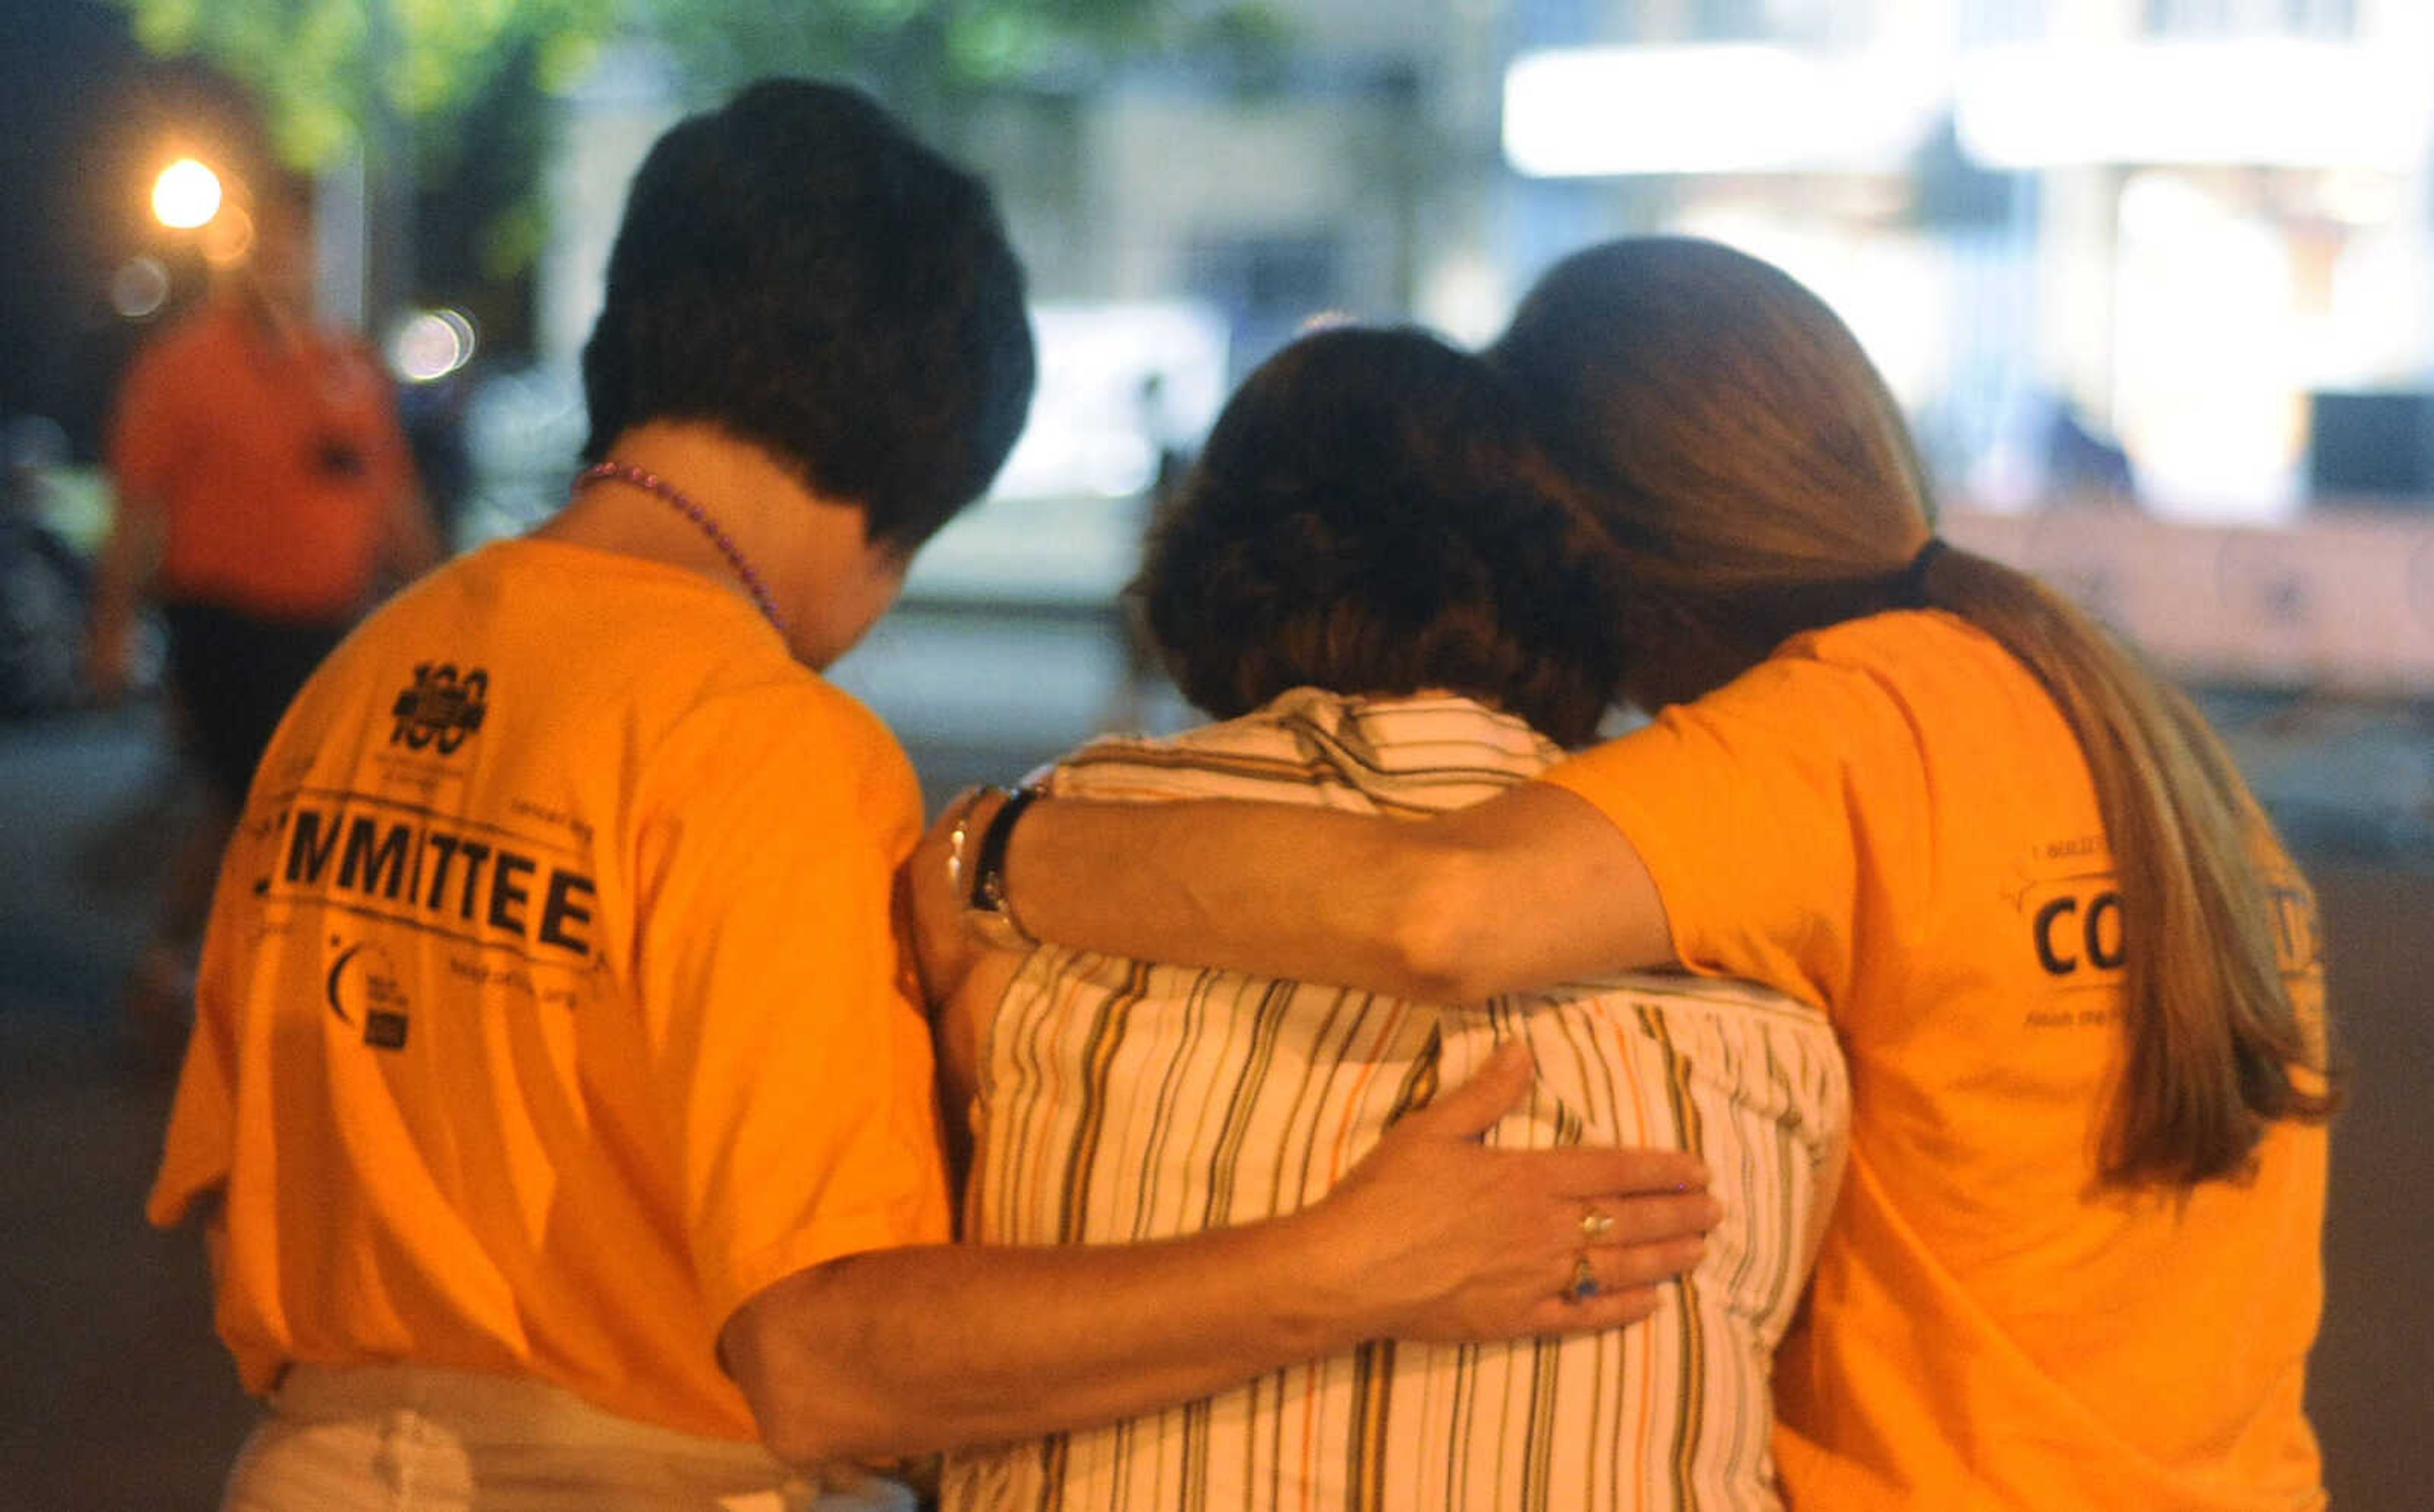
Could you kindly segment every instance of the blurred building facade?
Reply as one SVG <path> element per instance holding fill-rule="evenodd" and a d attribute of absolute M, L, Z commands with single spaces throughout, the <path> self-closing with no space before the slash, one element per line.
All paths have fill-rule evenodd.
<path fill-rule="evenodd" d="M 1000 493 L 1123 498 L 1144 486 L 1157 451 L 1205 426 L 1228 384 L 1312 317 L 1419 320 L 1466 341 L 1492 335 L 1533 278 L 1570 249 L 1617 233 L 1711 235 L 1771 259 L 1819 291 L 1854 328 L 1909 409 L 1943 497 L 1963 516 L 2132 513 L 2136 520 L 1995 531 L 1985 539 L 2101 597 L 2126 629 L 2196 639 L 2192 667 L 2271 666 L 2272 677 L 2434 695 L 2434 6 L 2423 0 L 1278 0 L 1292 45 L 1228 64 L 1153 58 L 993 103 L 958 148 L 996 183 L 1043 306 L 1043 396 Z M 682 94 L 668 66 L 645 47 L 615 49 L 574 97 L 557 189 L 558 237 L 541 297 L 544 365 L 572 372 L 626 177 Z M 941 539 L 931 571 L 986 576 L 1001 561 L 1063 562 L 1058 589 L 1110 588 L 1123 578 L 1134 516 L 1102 509 L 1025 520 L 985 544 Z M 2137 586 L 2159 574 L 2093 571 L 2117 538 L 2149 540 L 2138 520 L 2191 527 L 2163 537 L 2222 633 Z M 1169 413 L 1149 422 L 1135 397 L 1154 374 Z M 2253 648 L 2251 621 L 2280 626 L 2277 647 Z M 2380 562 L 2379 586 L 2351 586 L 2359 562 Z"/>
<path fill-rule="evenodd" d="M 1535 272 L 1572 247 L 1615 233 L 1678 230 L 1724 238 L 1776 261 L 1823 293 L 1856 328 L 1910 408 L 1944 484 L 1998 509 L 2107 480 L 2073 465 L 2073 442 L 2117 443 L 2142 502 L 2169 518 L 2286 520 L 2308 499 L 2315 396 L 2434 389 L 2434 6 L 2403 0 L 1283 0 L 1294 45 L 1285 55 L 1229 70 L 1148 59 L 1104 78 L 996 107 L 968 149 L 999 186 L 1043 300 L 1199 300 L 1221 314 L 1237 375 L 1315 314 L 1419 319 L 1465 339 L 1491 333 Z M 645 55 L 619 52 L 574 99 L 543 344 L 562 359 L 581 338 L 623 177 L 676 97 Z"/>
<path fill-rule="evenodd" d="M 1563 34 L 1584 8 L 1546 0 L 1507 76 L 1503 140 L 1517 177 L 1519 264 L 1611 229 L 1677 229 L 1714 234 L 1772 257 L 1821 290 L 1857 329 L 1908 404 L 1946 487 L 2001 508 L 2049 492 L 2072 434 L 2118 439 L 2142 502 L 2171 518 L 2287 520 L 2308 497 L 2311 397 L 2321 391 L 2424 389 L 2434 373 L 2434 10 L 2408 0 L 1889 0 L 1853 6 L 1803 0 L 1700 0 L 1605 7 L 1586 36 Z"/>

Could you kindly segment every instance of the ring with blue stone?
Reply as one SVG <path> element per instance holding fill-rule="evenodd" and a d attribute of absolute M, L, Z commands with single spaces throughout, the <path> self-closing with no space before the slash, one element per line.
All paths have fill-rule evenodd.
<path fill-rule="evenodd" d="M 1565 1293 L 1566 1300 L 1575 1303 L 1582 1302 L 1600 1295 L 1602 1289 L 1587 1255 L 1584 1253 L 1577 1259 L 1570 1283 Z"/>

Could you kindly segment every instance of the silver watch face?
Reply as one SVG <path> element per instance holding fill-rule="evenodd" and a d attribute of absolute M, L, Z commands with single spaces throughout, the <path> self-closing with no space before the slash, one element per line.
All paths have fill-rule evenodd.
<path fill-rule="evenodd" d="M 1029 950 L 1037 943 L 1024 933 L 1010 914 L 1003 911 L 1002 902 L 990 908 L 976 903 L 965 911 L 966 924 L 973 935 L 991 947 L 1015 950 Z"/>

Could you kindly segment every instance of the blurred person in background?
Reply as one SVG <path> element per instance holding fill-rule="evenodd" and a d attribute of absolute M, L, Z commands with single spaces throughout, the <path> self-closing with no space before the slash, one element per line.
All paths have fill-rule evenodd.
<path fill-rule="evenodd" d="M 1441 1084 L 1468 1079 L 1505 1040 L 1528 1043 L 1537 1070 L 1529 1100 L 1485 1133 L 1491 1147 L 1652 1145 L 1701 1151 L 1726 1213 L 1696 1268 L 1664 1288 L 1653 1317 L 1627 1333 L 1483 1345 L 1372 1344 L 1292 1367 L 1213 1397 L 1083 1432 L 950 1456 L 948 1509 L 1388 1508 L 1480 1512 L 1521 1506 L 1755 1509 L 1779 1506 L 1770 1449 L 1770 1361 L 1796 1303 L 1840 1175 L 1849 1104 L 1842 1055 L 1819 1009 L 1755 985 L 1656 972 L 1454 1006 L 1061 949 L 970 951 L 959 930 L 933 942 L 932 983 L 957 980 L 939 1035 L 950 1127 L 968 1116 L 977 1145 L 964 1236 L 983 1244 L 1113 1244 L 1275 1218 L 1312 1202 Z M 1191 704 L 1221 720 L 1165 739 L 1103 739 L 1054 765 L 1044 791 L 1140 802 L 1225 795 L 1409 817 L 1477 803 L 1534 775 L 1592 738 L 1622 677 L 1624 616 L 1593 526 L 1532 440 L 1507 385 L 1481 361 L 1418 331 L 1346 328 L 1306 336 L 1262 365 L 1235 394 L 1156 522 L 1133 593 L 1155 648 Z"/>
<path fill-rule="evenodd" d="M 2195 706 L 2064 599 L 2018 570 L 1941 542 L 1906 421 L 1856 339 L 1818 297 L 1773 266 L 1712 242 L 1644 237 L 1575 253 L 1539 280 L 1490 353 L 1618 549 L 1632 663 L 1624 686 L 1654 720 L 1477 806 L 1411 824 L 1273 805 L 1036 802 L 1002 840 L 995 903 L 1045 941 L 1457 1001 L 1658 964 L 1762 982 L 1825 1011 L 1850 1058 L 1852 1151 L 1801 1322 L 1778 1357 L 1776 1453 L 1789 1503 L 1803 1509 L 1999 1507 L 2235 1512 L 2321 1507 L 2325 1496 L 2304 1390 L 2321 1308 L 2327 1118 L 2336 1105 L 2314 895 Z M 997 824 L 991 797 L 967 822 Z"/>
<path fill-rule="evenodd" d="M 1025 418 L 1035 363 L 1020 271 L 988 192 L 851 90 L 778 79 L 670 128 L 633 180 L 582 367 L 591 432 L 572 500 L 536 531 L 455 558 L 382 606 L 314 674 L 272 741 L 221 873 L 197 989 L 198 1011 L 148 1212 L 163 1227 L 199 1218 L 214 1261 L 217 1328 L 267 1412 L 231 1474 L 231 1508 L 651 1508 L 902 1505 L 905 1488 L 858 1462 L 1043 1433 L 1148 1410 L 1380 1335 L 1457 1341 L 1611 1328 L 1646 1315 L 1653 1283 L 1690 1264 L 1715 1214 L 1697 1162 L 1671 1150 L 1503 1152 L 1473 1140 L 1527 1089 L 1527 1057 L 1510 1053 L 1402 1124 L 1320 1204 L 1275 1221 L 1165 1243 L 1051 1249 L 950 1245 L 931 1044 L 896 926 L 895 873 L 920 834 L 919 789 L 901 749 L 872 713 L 819 675 L 891 606 L 915 552 L 990 484 Z M 1578 1226 L 1590 1203 L 1615 1221 L 1593 1236 Z"/>
<path fill-rule="evenodd" d="M 155 930 L 128 984 L 127 1022 L 147 1050 L 180 1045 L 192 1011 L 192 976 L 214 866 L 259 758 L 288 701 L 384 588 L 430 568 L 443 553 L 420 499 L 390 382 L 367 344 L 315 322 L 309 207 L 302 186 L 282 174 L 250 205 L 254 240 L 243 258 L 217 274 L 205 302 L 142 349 L 121 385 L 107 458 L 117 504 L 94 573 L 88 667 L 94 693 L 107 701 L 125 692 L 135 659 L 140 610 L 156 604 L 166 625 L 172 725 L 200 773 L 206 803 L 170 864 Z"/>

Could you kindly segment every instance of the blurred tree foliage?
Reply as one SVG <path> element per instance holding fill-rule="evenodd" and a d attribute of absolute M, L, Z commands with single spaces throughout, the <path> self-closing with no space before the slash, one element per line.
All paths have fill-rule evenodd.
<path fill-rule="evenodd" d="M 603 43 L 621 35 L 657 40 L 696 105 L 761 75 L 803 73 L 858 82 L 947 151 L 962 153 L 982 102 L 1012 93 L 1079 95 L 1130 58 L 1192 59 L 1246 86 L 1284 57 L 1290 38 L 1268 0 L 111 0 L 128 13 L 137 39 L 156 55 L 199 58 L 257 94 L 279 153 L 298 168 L 325 169 L 364 143 L 410 142 L 409 180 L 420 186 L 416 262 L 426 284 L 442 272 L 503 280 L 525 272 L 547 236 L 539 190 L 553 118 L 548 96 L 574 81 Z"/>
<path fill-rule="evenodd" d="M 258 94 L 281 154 L 299 168 L 325 168 L 362 140 L 374 114 L 375 48 L 385 59 L 377 71 L 380 97 L 446 158 L 454 145 L 454 127 L 511 64 L 532 70 L 533 81 L 544 89 L 569 79 L 619 21 L 623 0 L 119 0 L 141 44 L 160 56 L 197 55 Z"/>
<path fill-rule="evenodd" d="M 377 98 L 413 126 L 417 139 L 449 161 L 465 115 L 513 69 L 528 72 L 530 85 L 546 92 L 570 82 L 602 42 L 622 32 L 655 37 L 668 48 L 689 87 L 709 97 L 760 75 L 785 73 L 848 77 L 865 86 L 922 129 L 951 139 L 974 104 L 1004 90 L 1074 87 L 1127 58 L 1145 55 L 1207 57 L 1236 71 L 1270 63 L 1286 44 L 1286 30 L 1268 0 L 115 0 L 129 15 L 139 42 L 162 56 L 199 55 L 260 94 L 282 152 L 298 166 L 323 167 L 362 139 Z"/>

